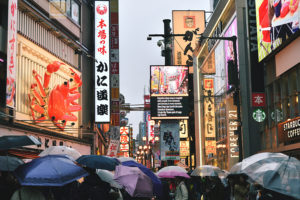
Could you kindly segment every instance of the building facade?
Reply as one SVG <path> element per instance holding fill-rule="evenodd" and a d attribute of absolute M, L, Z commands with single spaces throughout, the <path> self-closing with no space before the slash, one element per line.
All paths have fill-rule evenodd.
<path fill-rule="evenodd" d="M 92 5 L 85 1 L 70 0 L 66 1 L 29 1 L 25 0 L 15 1 L 10 0 L 3 3 L 1 14 L 1 36 L 2 40 L 1 47 L 1 81 L 6 87 L 1 84 L 1 135 L 34 135 L 42 142 L 41 146 L 33 148 L 33 155 L 50 146 L 69 146 L 75 148 L 82 154 L 89 154 L 94 153 L 96 148 L 94 144 L 96 132 L 93 121 L 93 111 L 90 85 L 92 75 L 91 66 L 93 66 L 93 41 L 89 40 L 93 30 L 91 17 L 92 11 Z M 64 104 L 66 97 L 60 99 L 54 95 L 54 91 L 61 94 L 63 86 L 68 86 L 66 93 L 74 99 L 68 99 L 68 104 Z M 52 105 L 60 105 L 61 109 L 55 110 Z M 12 62 L 15 73 L 12 73 Z M 14 40 L 16 48 L 11 44 Z M 50 72 L 54 67 L 59 67 Z M 43 91 L 47 94 L 42 95 Z M 15 25 L 16 29 L 11 26 Z M 60 116 L 57 111 L 61 112 Z"/>

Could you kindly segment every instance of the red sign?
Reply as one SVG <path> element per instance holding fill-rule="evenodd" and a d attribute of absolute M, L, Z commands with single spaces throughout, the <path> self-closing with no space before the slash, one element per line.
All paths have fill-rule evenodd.
<path fill-rule="evenodd" d="M 123 135 L 123 134 L 128 135 L 129 131 L 129 128 L 127 127 L 121 127 L 120 130 L 120 134 Z"/>
<path fill-rule="evenodd" d="M 264 107 L 265 105 L 265 93 L 252 93 L 252 106 L 255 107 Z"/>
<path fill-rule="evenodd" d="M 119 74 L 119 63 L 117 62 L 111 62 L 111 74 Z"/>

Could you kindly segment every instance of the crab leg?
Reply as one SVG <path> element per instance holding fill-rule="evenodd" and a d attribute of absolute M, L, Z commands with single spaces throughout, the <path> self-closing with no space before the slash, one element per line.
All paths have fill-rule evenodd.
<path fill-rule="evenodd" d="M 55 61 L 52 63 L 47 65 L 47 71 L 44 76 L 44 85 L 43 83 L 44 88 L 48 88 L 51 77 L 51 75 L 53 72 L 57 72 L 59 70 L 60 66 L 60 65 L 64 65 L 64 64 L 57 61 Z"/>
<path fill-rule="evenodd" d="M 40 80 L 41 77 L 39 76 L 35 70 L 33 70 L 33 77 L 35 78 L 37 85 L 38 88 L 42 97 L 45 97 L 46 95 L 46 94 Z"/>
<path fill-rule="evenodd" d="M 41 96 L 37 91 L 36 88 L 38 85 L 36 84 L 32 84 L 31 87 L 31 91 L 33 95 L 40 105 L 43 106 L 45 105 L 45 103 Z"/>
<path fill-rule="evenodd" d="M 43 116 L 39 118 L 36 119 L 35 117 L 35 113 L 34 113 L 35 111 L 43 115 L 45 111 L 44 111 L 43 107 L 40 106 L 36 104 L 35 105 L 36 99 L 35 97 L 31 98 L 30 94 L 28 94 L 29 100 L 31 103 L 30 109 L 31 111 L 32 116 L 34 121 L 38 123 L 38 122 L 42 122 L 38 120 L 45 120 L 46 118 L 47 117 Z"/>

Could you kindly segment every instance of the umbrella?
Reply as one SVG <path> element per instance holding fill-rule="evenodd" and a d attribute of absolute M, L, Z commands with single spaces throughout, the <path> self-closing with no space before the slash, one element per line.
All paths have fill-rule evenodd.
<path fill-rule="evenodd" d="M 137 167 L 129 167 L 121 165 L 117 166 L 116 165 L 116 169 L 115 173 L 114 178 L 120 185 L 122 185 L 131 197 L 153 197 L 153 187 L 151 179 L 146 175 Z"/>
<path fill-rule="evenodd" d="M 43 157 L 41 156 L 52 155 L 67 155 L 74 159 L 75 160 L 81 156 L 81 154 L 75 149 L 65 146 L 52 146 L 46 149 L 38 155 L 40 156 Z"/>
<path fill-rule="evenodd" d="M 218 167 L 217 167 L 210 165 L 202 165 L 204 166 L 199 166 L 194 170 L 193 171 L 191 174 L 191 176 L 203 176 L 201 177 L 208 176 L 218 176 L 225 173 Z"/>
<path fill-rule="evenodd" d="M 33 136 L 29 135 L 21 135 L 23 136 L 15 135 L 12 135 L 8 136 L 4 136 L 0 137 L 0 148 L 1 150 L 6 149 L 17 147 L 32 145 L 40 145 L 41 143 L 38 139 Z"/>
<path fill-rule="evenodd" d="M 190 176 L 188 175 L 186 170 L 178 166 L 169 166 L 165 167 L 159 170 L 156 174 L 161 178 L 176 178 L 174 177 L 178 176 L 186 178 L 190 178 Z"/>
<path fill-rule="evenodd" d="M 132 161 L 136 162 L 137 161 L 133 158 L 131 157 L 118 157 L 117 159 L 121 162 Z"/>
<path fill-rule="evenodd" d="M 0 156 L 0 171 L 13 171 L 20 165 L 24 164 L 23 160 L 20 159 L 16 157 L 10 156 Z"/>
<path fill-rule="evenodd" d="M 155 195 L 160 196 L 162 195 L 162 184 L 159 178 L 149 169 L 143 165 L 139 163 L 132 161 L 125 161 L 127 162 L 122 162 L 122 165 L 132 167 L 137 167 L 150 178 L 153 184 L 153 191 Z"/>
<path fill-rule="evenodd" d="M 119 165 L 119 163 L 116 159 L 107 157 L 106 156 L 96 155 L 84 155 L 80 157 L 79 157 L 76 161 L 80 164 L 87 167 L 94 169 L 105 169 L 111 171 L 115 170 L 116 165 Z"/>
<path fill-rule="evenodd" d="M 49 155 L 43 157 L 37 158 L 28 163 L 19 166 L 15 171 L 15 175 L 19 181 L 21 185 L 38 186 L 62 186 L 76 180 L 80 178 L 89 175 L 84 169 L 77 165 L 65 155 Z"/>
<path fill-rule="evenodd" d="M 108 183 L 113 187 L 120 189 L 123 187 L 113 179 L 114 175 L 113 173 L 107 170 L 99 169 L 97 169 L 97 173 L 96 171 L 97 175 L 101 178 L 101 180 Z"/>
<path fill-rule="evenodd" d="M 251 180 L 256 182 L 261 185 L 265 188 L 300 200 L 300 161 L 295 158 L 285 155 L 281 153 L 272 153 L 266 152 L 262 153 L 256 154 L 245 159 L 241 162 L 234 165 L 230 171 L 229 175 L 242 174 L 246 174 Z"/>

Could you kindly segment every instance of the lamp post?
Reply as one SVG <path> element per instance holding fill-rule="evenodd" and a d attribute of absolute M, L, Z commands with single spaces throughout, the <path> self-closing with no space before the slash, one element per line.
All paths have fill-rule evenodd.
<path fill-rule="evenodd" d="M 237 107 L 237 120 L 238 124 L 236 132 L 238 136 L 238 140 L 239 156 L 239 161 L 242 161 L 243 157 L 242 141 L 241 134 L 241 128 L 242 122 L 241 124 L 240 105 L 240 81 L 238 76 L 236 73 L 236 81 L 233 85 L 233 89 L 234 91 L 233 95 L 234 101 Z M 199 39 L 200 39 L 201 42 L 204 39 L 210 39 L 225 40 L 233 42 L 234 63 L 234 67 L 237 72 L 238 67 L 237 62 L 237 53 L 236 44 L 237 38 L 236 36 L 226 37 L 210 37 L 204 36 L 201 34 Z"/>

